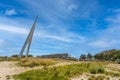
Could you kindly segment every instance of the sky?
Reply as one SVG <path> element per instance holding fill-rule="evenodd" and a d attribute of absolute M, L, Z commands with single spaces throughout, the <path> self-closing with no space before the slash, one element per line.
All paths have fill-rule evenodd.
<path fill-rule="evenodd" d="M 0 3 L 0 56 L 9 56 L 15 54 L 19 54 L 20 51 L 30 30 L 32 26 L 36 16 L 38 16 L 39 17 L 37 23 L 32 42 L 30 50 L 30 54 L 34 55 L 34 56 L 50 54 L 59 53 L 69 53 L 71 56 L 78 57 L 82 54 L 92 53 L 93 55 L 107 49 L 120 49 L 120 1 L 118 0 L 1 0 Z"/>

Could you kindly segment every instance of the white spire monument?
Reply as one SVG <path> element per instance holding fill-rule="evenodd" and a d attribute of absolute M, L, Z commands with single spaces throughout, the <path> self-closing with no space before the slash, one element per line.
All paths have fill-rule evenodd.
<path fill-rule="evenodd" d="M 36 24 L 38 17 L 39 16 L 37 16 L 31 29 L 27 37 L 27 39 L 26 39 L 24 44 L 19 54 L 20 59 L 21 58 L 23 54 L 26 47 L 27 47 L 26 56 L 27 59 L 29 53 L 30 47 L 32 40 L 32 39 L 34 32 Z"/>

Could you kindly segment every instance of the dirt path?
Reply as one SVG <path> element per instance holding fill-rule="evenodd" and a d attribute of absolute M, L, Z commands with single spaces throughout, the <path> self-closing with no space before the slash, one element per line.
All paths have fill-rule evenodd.
<path fill-rule="evenodd" d="M 16 66 L 16 62 L 14 62 L 10 61 L 12 62 L 7 61 L 3 61 L 5 62 L 0 62 L 0 80 L 7 80 L 8 77 L 9 79 L 9 80 L 13 80 L 11 76 L 16 74 L 24 72 L 29 70 L 36 69 L 41 69 L 40 65 L 39 67 L 30 68 L 20 67 Z M 9 76 L 10 76 L 11 77 L 9 77 Z"/>

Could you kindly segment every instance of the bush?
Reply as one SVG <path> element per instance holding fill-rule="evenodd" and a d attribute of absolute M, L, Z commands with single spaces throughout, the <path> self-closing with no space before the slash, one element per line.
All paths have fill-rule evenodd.
<path fill-rule="evenodd" d="M 10 57 L 5 59 L 7 60 L 5 61 L 17 61 L 21 60 L 17 57 Z"/>
<path fill-rule="evenodd" d="M 0 61 L 4 61 L 6 59 L 4 57 L 0 57 Z"/>
<path fill-rule="evenodd" d="M 15 57 L 0 57 L 0 61 L 19 61 L 19 58 Z"/>
<path fill-rule="evenodd" d="M 104 67 L 98 64 L 93 64 L 89 66 L 90 73 L 94 74 L 99 73 L 104 73 L 105 71 L 105 69 L 103 68 Z"/>
<path fill-rule="evenodd" d="M 6 79 L 9 80 L 10 79 L 10 75 L 6 75 Z"/>
<path fill-rule="evenodd" d="M 16 54 L 14 55 L 10 56 L 12 57 L 18 57 L 18 55 Z"/>

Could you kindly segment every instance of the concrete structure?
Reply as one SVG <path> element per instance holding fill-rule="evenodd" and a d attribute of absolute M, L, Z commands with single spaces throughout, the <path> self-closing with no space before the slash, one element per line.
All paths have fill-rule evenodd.
<path fill-rule="evenodd" d="M 64 53 L 66 54 L 52 54 L 46 55 L 42 55 L 41 58 L 55 58 L 64 59 L 68 59 L 69 56 L 68 53 Z"/>
<path fill-rule="evenodd" d="M 38 17 L 39 16 L 37 16 L 32 27 L 30 31 L 24 44 L 19 54 L 20 59 L 21 58 L 23 54 L 26 47 L 27 47 L 26 56 L 27 58 L 29 53 L 31 43 L 32 41 L 32 39 L 35 28 Z"/>

